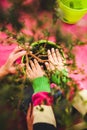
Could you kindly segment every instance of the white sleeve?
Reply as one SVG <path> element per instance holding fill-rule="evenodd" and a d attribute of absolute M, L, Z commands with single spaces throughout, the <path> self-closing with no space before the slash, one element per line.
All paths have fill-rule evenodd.
<path fill-rule="evenodd" d="M 73 107 L 77 108 L 75 109 L 77 110 L 83 115 L 85 115 L 87 112 L 87 90 L 81 90 L 81 91 L 77 93 L 73 100 Z"/>
<path fill-rule="evenodd" d="M 40 123 L 47 123 L 52 125 L 56 127 L 56 122 L 52 108 L 52 106 L 42 105 L 37 105 L 39 106 L 34 106 L 33 110 L 34 122 L 33 124 Z"/>

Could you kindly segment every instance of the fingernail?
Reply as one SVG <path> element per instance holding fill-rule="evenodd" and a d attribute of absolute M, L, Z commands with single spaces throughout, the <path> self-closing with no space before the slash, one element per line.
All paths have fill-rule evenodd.
<path fill-rule="evenodd" d="M 54 48 L 52 48 L 52 51 L 54 51 Z"/>
<path fill-rule="evenodd" d="M 48 64 L 48 62 L 45 62 L 45 64 Z"/>
<path fill-rule="evenodd" d="M 34 59 L 35 62 L 38 60 Z"/>
<path fill-rule="evenodd" d="M 50 52 L 50 50 L 47 51 Z"/>

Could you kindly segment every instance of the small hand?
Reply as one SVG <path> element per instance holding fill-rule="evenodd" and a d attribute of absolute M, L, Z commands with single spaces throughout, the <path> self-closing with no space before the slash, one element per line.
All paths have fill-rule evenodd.
<path fill-rule="evenodd" d="M 57 48 L 55 51 L 53 47 L 50 52 L 50 50 L 48 50 L 48 60 L 50 61 L 45 63 L 47 70 L 52 71 L 57 70 L 61 70 L 65 68 L 64 64 L 64 60 L 60 53 L 59 52 Z"/>
<path fill-rule="evenodd" d="M 32 105 L 30 103 L 28 110 L 26 120 L 27 118 L 27 124 L 28 130 L 33 130 L 33 114 Z"/>
<path fill-rule="evenodd" d="M 26 54 L 26 51 L 22 50 L 24 49 L 22 48 L 18 46 L 18 48 L 17 46 L 14 50 L 9 56 L 6 62 L 0 69 L 0 77 L 2 77 L 10 73 L 14 74 L 15 73 L 17 72 L 17 67 L 20 68 L 24 66 L 24 64 L 20 63 L 22 64 L 20 64 L 16 67 L 15 63 L 17 59 L 21 57 Z"/>
<path fill-rule="evenodd" d="M 34 59 L 34 63 L 31 59 L 30 61 L 30 65 L 28 64 L 26 64 L 27 70 L 26 71 L 27 75 L 30 80 L 34 80 L 36 78 L 44 76 L 45 72 L 41 67 L 36 59 Z"/>

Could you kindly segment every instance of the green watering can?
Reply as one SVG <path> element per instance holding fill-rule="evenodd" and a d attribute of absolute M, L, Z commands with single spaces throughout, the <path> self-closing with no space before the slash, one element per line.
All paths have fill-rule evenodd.
<path fill-rule="evenodd" d="M 60 11 L 60 16 L 61 20 L 65 22 L 70 24 L 74 24 L 78 22 L 87 12 L 87 0 L 57 0 L 58 2 L 59 7 Z"/>

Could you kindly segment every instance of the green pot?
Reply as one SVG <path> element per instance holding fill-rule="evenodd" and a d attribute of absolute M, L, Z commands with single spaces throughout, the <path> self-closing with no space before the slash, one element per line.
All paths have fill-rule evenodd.
<path fill-rule="evenodd" d="M 60 11 L 60 16 L 61 20 L 65 22 L 66 23 L 70 24 L 74 24 L 78 22 L 87 12 L 87 0 L 57 0 L 58 2 L 59 7 Z"/>
<path fill-rule="evenodd" d="M 62 49 L 60 46 L 55 43 L 51 41 L 45 40 L 40 40 L 38 41 L 37 41 L 31 44 L 32 50 L 33 54 L 34 53 L 39 50 L 41 51 L 40 49 L 42 49 L 42 51 L 41 54 L 42 52 L 44 56 L 44 52 L 45 50 L 47 54 L 47 50 L 52 48 L 57 49 L 59 49 L 59 51 L 62 55 L 63 54 Z"/>
<path fill-rule="evenodd" d="M 31 50 L 32 52 L 36 57 L 37 60 L 37 57 L 43 61 L 47 60 L 48 58 L 47 54 L 47 50 L 52 48 L 57 49 L 59 49 L 60 54 L 64 57 L 64 55 L 61 47 L 53 42 L 45 40 L 41 40 L 37 41 L 31 44 Z M 22 58 L 22 62 L 25 63 L 26 63 L 26 58 L 24 55 Z M 29 55 L 28 57 L 30 61 L 31 60 L 35 59 L 35 57 L 33 57 Z M 45 67 L 44 63 L 39 60 L 38 63 L 39 61 L 40 65 L 43 65 L 44 67 L 45 69 Z"/>

